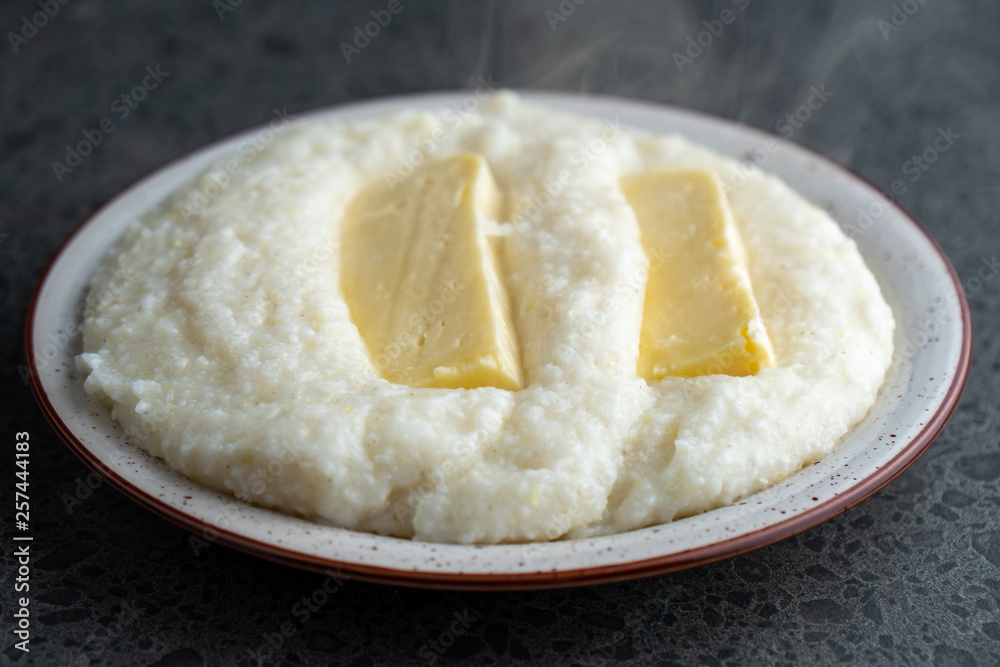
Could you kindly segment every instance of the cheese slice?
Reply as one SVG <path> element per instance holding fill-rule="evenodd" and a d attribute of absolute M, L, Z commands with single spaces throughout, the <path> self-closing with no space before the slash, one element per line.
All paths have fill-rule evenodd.
<path fill-rule="evenodd" d="M 510 304 L 499 274 L 495 254 L 485 230 L 486 221 L 498 219 L 502 197 L 485 160 L 477 154 L 465 153 L 424 164 L 393 188 L 379 179 L 361 190 L 346 210 L 342 231 L 341 287 L 353 320 L 382 376 L 391 382 L 416 387 L 471 388 L 489 386 L 515 391 L 522 387 L 519 346 L 512 321 Z"/>
<path fill-rule="evenodd" d="M 643 246 L 650 261 L 641 331 L 637 373 L 649 382 L 668 376 L 690 377 L 715 374 L 745 376 L 774 365 L 774 353 L 753 294 L 738 231 L 721 185 L 712 173 L 701 171 L 659 171 L 623 178 L 622 189 L 637 218 Z"/>

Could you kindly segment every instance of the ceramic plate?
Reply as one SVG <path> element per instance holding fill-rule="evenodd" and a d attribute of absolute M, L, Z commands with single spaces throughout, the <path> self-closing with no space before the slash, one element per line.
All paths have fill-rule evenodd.
<path fill-rule="evenodd" d="M 557 587 L 615 581 L 688 568 L 732 556 L 781 540 L 835 516 L 875 492 L 909 466 L 936 438 L 955 409 L 967 379 L 971 355 L 971 334 L 968 308 L 958 278 L 938 245 L 906 212 L 887 201 L 867 182 L 815 153 L 739 124 L 679 109 L 628 100 L 574 95 L 526 93 L 527 99 L 560 110 L 621 121 L 626 124 L 661 133 L 675 132 L 740 161 L 757 160 L 812 202 L 827 210 L 856 240 L 896 317 L 895 359 L 874 407 L 829 456 L 770 488 L 730 506 L 664 525 L 601 538 L 526 545 L 464 546 L 423 543 L 332 528 L 239 503 L 231 497 L 203 488 L 168 469 L 164 463 L 125 443 L 107 408 L 84 393 L 73 359 L 80 352 L 79 309 L 92 271 L 124 229 L 169 193 L 261 129 L 244 132 L 183 157 L 132 185 L 89 218 L 59 250 L 38 286 L 31 305 L 26 333 L 27 356 L 33 390 L 48 419 L 73 451 L 128 497 L 164 518 L 191 531 L 192 549 L 221 544 L 287 565 L 379 582 L 428 587 L 495 589 Z M 457 105 L 467 93 L 444 93 L 378 100 L 316 112 L 316 116 L 359 118 L 401 109 Z"/>

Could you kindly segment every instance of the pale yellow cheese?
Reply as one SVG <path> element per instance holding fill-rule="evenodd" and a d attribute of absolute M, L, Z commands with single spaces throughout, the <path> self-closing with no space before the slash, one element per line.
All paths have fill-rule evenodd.
<path fill-rule="evenodd" d="M 722 189 L 715 176 L 705 171 L 659 171 L 623 178 L 622 188 L 638 219 L 643 246 L 650 261 L 641 331 L 637 373 L 649 382 L 668 376 L 689 377 L 716 374 L 747 376 L 774 364 L 774 353 L 753 294 L 736 225 Z"/>
<path fill-rule="evenodd" d="M 465 153 L 427 163 L 392 188 L 381 179 L 365 187 L 350 204 L 343 220 L 341 286 L 352 318 L 382 376 L 391 382 L 417 387 L 473 388 L 487 386 L 516 391 L 522 387 L 519 347 L 511 318 L 511 306 L 498 272 L 496 255 L 485 232 L 485 220 L 497 220 L 502 197 L 485 160 L 477 154 Z"/>

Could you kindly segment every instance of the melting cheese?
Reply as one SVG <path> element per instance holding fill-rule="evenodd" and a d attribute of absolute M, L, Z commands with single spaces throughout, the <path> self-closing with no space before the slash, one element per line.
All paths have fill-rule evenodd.
<path fill-rule="evenodd" d="M 716 374 L 745 376 L 774 365 L 774 353 L 753 294 L 740 238 L 722 187 L 712 173 L 701 171 L 659 171 L 623 178 L 622 189 L 638 220 L 643 245 L 650 262 L 640 340 L 637 374 L 650 382 L 669 376 L 689 377 Z"/>
<path fill-rule="evenodd" d="M 486 221 L 499 217 L 502 197 L 485 160 L 477 154 L 465 153 L 424 164 L 394 187 L 379 180 L 362 189 L 348 207 L 343 221 L 341 287 L 353 320 L 382 376 L 391 382 L 416 387 L 471 388 L 489 386 L 515 391 L 522 387 L 519 346 L 511 318 L 510 302 L 499 275 L 495 253 L 485 232 Z"/>

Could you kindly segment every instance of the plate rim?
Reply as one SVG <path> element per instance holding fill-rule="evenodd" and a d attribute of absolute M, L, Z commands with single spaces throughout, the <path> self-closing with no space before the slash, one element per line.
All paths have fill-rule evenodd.
<path fill-rule="evenodd" d="M 81 232 L 110 207 L 144 183 L 151 176 L 206 149 L 265 125 L 259 122 L 202 143 L 145 172 L 84 217 L 53 254 L 38 279 L 28 307 L 24 333 L 24 352 L 30 388 L 46 419 L 70 450 L 88 467 L 119 492 L 161 518 L 196 535 L 210 529 L 216 543 L 273 562 L 340 577 L 390 585 L 457 590 L 517 590 L 557 588 L 608 583 L 675 572 L 731 558 L 787 539 L 845 512 L 883 488 L 913 464 L 939 436 L 957 408 L 970 376 L 973 344 L 971 314 L 959 276 L 939 243 L 912 214 L 892 199 L 880 198 L 924 237 L 941 261 L 951 279 L 961 317 L 961 346 L 953 379 L 933 414 L 915 436 L 877 470 L 826 501 L 745 534 L 680 551 L 636 560 L 594 566 L 526 572 L 468 573 L 402 569 L 322 557 L 262 541 L 200 520 L 162 501 L 109 468 L 76 437 L 53 406 L 41 383 L 32 345 L 40 296 L 54 267 Z M 682 107 L 632 98 L 548 91 L 517 90 L 525 98 L 532 101 L 581 102 L 638 107 L 653 113 L 665 110 L 778 142 L 783 147 L 839 171 L 873 194 L 881 196 L 882 190 L 867 178 L 813 150 L 738 121 Z M 453 98 L 470 90 L 430 91 L 374 98 L 316 108 L 298 114 L 295 120 L 365 107 L 393 107 L 405 101 Z M 492 545 L 468 545 L 469 550 L 489 549 Z"/>

